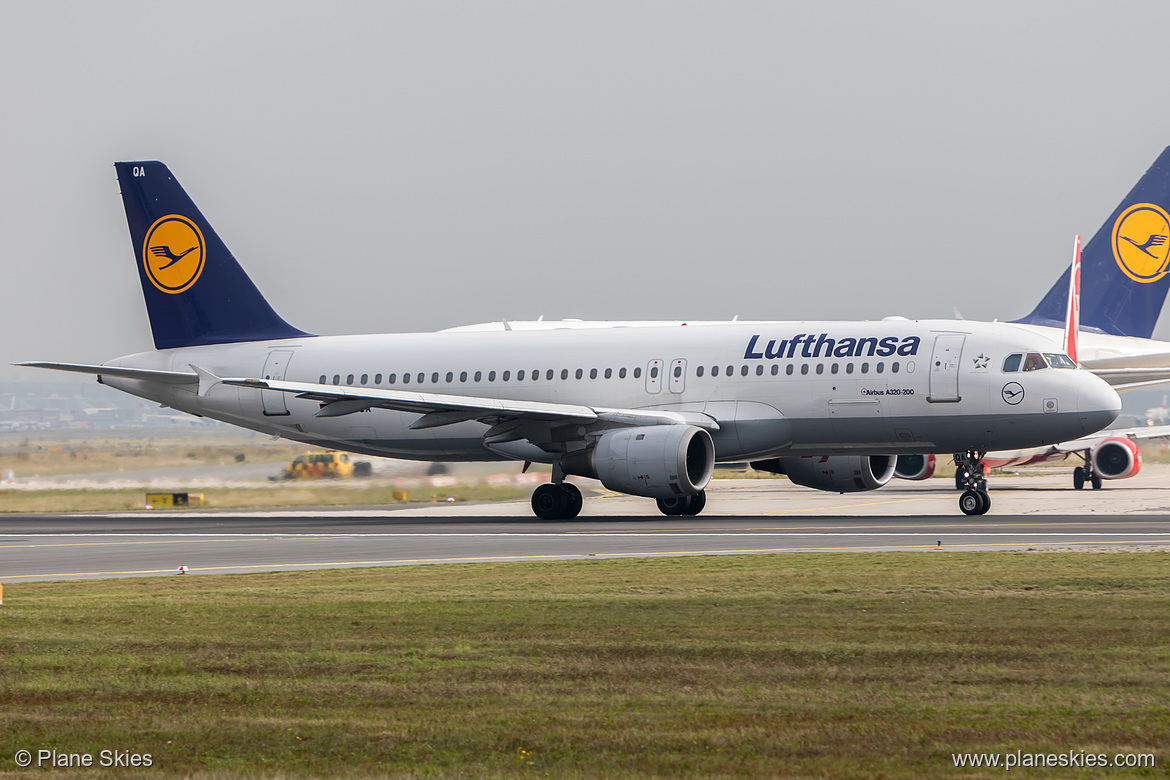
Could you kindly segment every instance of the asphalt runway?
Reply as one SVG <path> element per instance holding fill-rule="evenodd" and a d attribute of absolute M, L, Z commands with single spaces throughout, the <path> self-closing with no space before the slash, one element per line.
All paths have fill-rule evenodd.
<path fill-rule="evenodd" d="M 899 481 L 875 492 L 839 495 L 798 488 L 783 480 L 729 480 L 713 484 L 702 516 L 672 519 L 658 514 L 652 501 L 611 494 L 595 483 L 586 486 L 585 512 L 572 522 L 545 522 L 533 518 L 525 501 L 477 505 L 443 504 L 390 507 L 235 512 L 208 510 L 59 515 L 0 515 L 0 584 L 63 579 L 173 575 L 181 564 L 198 574 L 472 562 L 825 551 L 852 552 L 911 550 L 938 552 L 1005 549 L 1102 551 L 1170 549 L 1170 467 L 1154 466 L 1131 480 L 1109 484 L 1101 491 L 1073 491 L 1063 470 L 1039 477 L 995 477 L 992 482 L 993 509 L 987 516 L 965 517 L 957 510 L 957 493 L 943 480 L 910 483 Z"/>

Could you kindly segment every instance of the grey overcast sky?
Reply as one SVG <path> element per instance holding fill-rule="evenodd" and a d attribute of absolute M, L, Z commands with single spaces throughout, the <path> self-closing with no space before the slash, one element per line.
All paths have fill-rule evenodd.
<path fill-rule="evenodd" d="M 33 359 L 97 362 L 152 346 L 112 161 L 160 159 L 168 164 L 279 313 L 304 330 L 328 334 L 432 329 L 499 318 L 870 319 L 884 316 L 1012 318 L 1028 313 L 1068 263 L 1073 233 L 1092 234 L 1170 140 L 1170 3 L 1147 2 L 712 2 L 444 3 L 202 2 L 0 2 L 0 265 L 0 363 Z M 34 370 L 4 368 L 1 377 L 31 379 Z"/>

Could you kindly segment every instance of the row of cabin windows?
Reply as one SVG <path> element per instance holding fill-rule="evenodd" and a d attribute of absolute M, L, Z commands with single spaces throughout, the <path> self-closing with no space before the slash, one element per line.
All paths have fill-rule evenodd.
<path fill-rule="evenodd" d="M 393 385 L 401 379 L 402 384 L 409 384 L 413 381 L 417 384 L 424 384 L 428 378 L 424 371 L 416 374 L 404 373 L 400 376 L 394 373 L 386 374 L 386 384 Z M 861 374 L 869 374 L 870 362 L 844 363 L 844 373 L 853 374 L 857 365 Z M 710 375 L 717 378 L 722 372 L 729 377 L 734 376 L 735 368 L 732 364 L 722 368 L 716 364 L 710 368 Z M 808 375 L 811 369 L 817 375 L 825 374 L 826 364 L 818 363 L 810 369 L 811 364 L 805 363 L 800 366 L 800 374 Z M 519 369 L 515 374 L 516 381 L 525 381 L 527 375 L 534 382 L 541 380 L 541 370 L 534 370 L 529 373 Z M 370 374 L 362 374 L 359 381 L 353 373 L 345 376 L 345 385 L 359 384 L 364 386 L 369 384 Z M 471 375 L 473 383 L 481 383 L 485 372 L 476 371 Z M 879 374 L 885 373 L 887 363 L 875 362 L 874 371 Z M 440 384 L 441 372 L 431 372 L 430 377 L 431 384 Z M 829 373 L 835 375 L 839 373 L 841 363 L 828 364 Z M 751 374 L 750 365 L 740 365 L 740 376 L 747 377 Z M 502 382 L 511 381 L 512 371 L 504 370 L 499 377 Z M 442 377 L 447 384 L 455 382 L 455 373 L 449 371 Z M 606 379 L 611 379 L 615 372 L 612 368 L 607 368 L 599 373 Z M 894 360 L 889 366 L 890 373 L 899 373 L 901 364 Z M 756 364 L 755 369 L 756 376 L 762 376 L 766 373 L 764 364 Z M 629 372 L 635 380 L 642 377 L 642 369 L 638 367 Z M 493 370 L 486 373 L 487 382 L 496 382 L 497 372 Z M 458 374 L 458 381 L 465 384 L 468 380 L 469 372 L 463 371 Z M 658 379 L 659 368 L 655 366 L 649 369 L 649 378 Z M 781 370 L 779 364 L 772 363 L 770 371 L 772 376 L 777 376 Z M 683 370 L 681 366 L 675 365 L 672 373 L 675 378 L 681 378 Z M 555 375 L 554 369 L 544 371 L 544 380 L 552 381 Z M 700 364 L 695 370 L 696 377 L 703 377 L 707 369 Z M 620 368 L 616 372 L 618 379 L 625 379 L 628 373 L 626 368 Z M 785 373 L 790 376 L 795 373 L 795 365 L 790 363 L 785 366 Z M 599 369 L 593 368 L 588 371 L 589 379 L 598 379 Z M 585 375 L 584 369 L 579 368 L 572 375 L 580 381 Z M 568 380 L 571 372 L 567 369 L 561 369 L 560 380 Z M 340 385 L 342 380 L 341 374 L 333 374 L 332 385 Z M 378 385 L 382 383 L 383 375 L 379 373 L 373 376 L 373 384 Z M 319 384 L 327 384 L 327 375 L 320 375 Z"/>
<path fill-rule="evenodd" d="M 833 363 L 828 365 L 829 374 L 839 374 L 841 364 Z M 815 374 L 820 375 L 825 372 L 826 364 L 817 362 L 814 369 Z M 853 374 L 857 364 L 851 363 L 844 363 L 844 370 L 846 374 Z M 751 368 L 747 365 L 741 365 L 739 374 L 744 377 L 749 376 Z M 890 364 L 890 373 L 896 373 L 900 372 L 900 364 L 897 360 Z M 711 366 L 710 373 L 712 377 L 719 377 L 721 369 L 719 365 Z M 881 362 L 875 362 L 875 373 L 884 373 L 886 364 Z M 756 364 L 755 371 L 756 376 L 763 376 L 765 372 L 764 364 Z M 870 365 L 867 361 L 860 364 L 860 373 L 865 374 L 869 373 Z M 789 362 L 785 369 L 785 374 L 792 376 L 795 372 L 795 365 Z M 805 375 L 810 373 L 810 364 L 805 363 L 800 366 L 800 374 Z M 725 368 L 725 376 L 734 376 L 734 366 L 728 364 Z M 780 365 L 772 363 L 770 373 L 774 376 L 779 374 Z M 704 367 L 700 365 L 696 369 L 696 377 L 703 377 L 705 372 Z M 675 377 L 681 376 L 681 367 L 675 367 Z"/>
<path fill-rule="evenodd" d="M 409 384 L 413 381 L 418 384 L 426 383 L 427 377 L 425 371 L 416 374 L 404 373 L 400 376 L 395 373 L 386 374 L 386 384 L 395 385 L 400 379 L 402 384 Z M 533 381 L 540 381 L 542 372 L 538 369 L 528 372 L 522 369 L 515 372 L 515 381 L 524 381 L 526 377 Z M 484 377 L 484 372 L 476 371 L 471 375 L 473 383 L 480 383 Z M 431 384 L 439 384 L 441 380 L 441 372 L 431 372 L 430 377 Z M 512 373 L 509 369 L 499 374 L 500 380 L 506 382 L 511 381 Z M 458 380 L 461 384 L 469 381 L 469 371 L 459 372 Z M 370 374 L 362 374 L 356 384 L 365 385 L 369 384 Z M 544 380 L 552 381 L 555 375 L 554 369 L 547 369 L 544 373 Z M 444 378 L 446 383 L 452 383 L 456 380 L 454 372 L 447 371 Z M 487 382 L 497 381 L 497 372 L 493 370 L 486 373 Z M 602 372 L 605 379 L 611 379 L 616 372 L 611 368 L 607 368 Z M 345 385 L 355 385 L 355 374 L 348 374 L 345 378 Z M 616 370 L 619 379 L 626 379 L 628 372 L 625 367 Z M 642 377 L 642 370 L 639 366 L 631 371 L 633 378 L 638 379 Z M 343 382 L 340 373 L 332 376 L 332 385 L 339 385 Z M 378 385 L 382 383 L 383 374 L 378 373 L 374 375 L 373 384 Z M 598 379 L 599 370 L 594 368 L 589 371 L 589 379 Z M 584 379 L 584 369 L 577 368 L 575 372 L 575 379 Z M 567 380 L 570 375 L 569 369 L 562 369 L 560 379 Z M 659 370 L 656 366 L 649 370 L 651 378 L 657 378 Z M 319 384 L 327 384 L 327 375 L 320 375 Z"/>

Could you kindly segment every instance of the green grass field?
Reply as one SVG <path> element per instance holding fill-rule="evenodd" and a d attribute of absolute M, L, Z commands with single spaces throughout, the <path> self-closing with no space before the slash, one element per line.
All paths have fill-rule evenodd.
<path fill-rule="evenodd" d="M 1152 770 L 1016 770 L 1008 776 L 1163 777 L 1170 743 L 1170 559 L 1164 554 L 937 553 L 829 554 L 465 565 L 9 585 L 0 612 L 0 775 L 51 778 L 52 770 L 17 771 L 11 757 L 20 749 L 94 753 L 109 748 L 152 754 L 151 776 L 622 777 L 1003 777 L 1003 770 L 955 769 L 950 755 L 963 751 L 1154 752 L 1160 764 Z M 88 777 L 131 776 L 144 770 L 93 770 Z"/>

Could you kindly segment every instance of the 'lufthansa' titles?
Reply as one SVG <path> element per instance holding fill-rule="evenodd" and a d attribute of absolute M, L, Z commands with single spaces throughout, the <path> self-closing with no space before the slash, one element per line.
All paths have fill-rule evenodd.
<path fill-rule="evenodd" d="M 743 359 L 775 359 L 801 357 L 808 358 L 888 357 L 896 355 L 907 357 L 917 355 L 921 340 L 919 336 L 908 336 L 900 339 L 896 336 L 856 338 L 852 337 L 834 338 L 824 334 L 798 334 L 789 339 L 769 339 L 765 345 L 760 344 L 761 335 L 754 335 L 750 338 Z"/>

